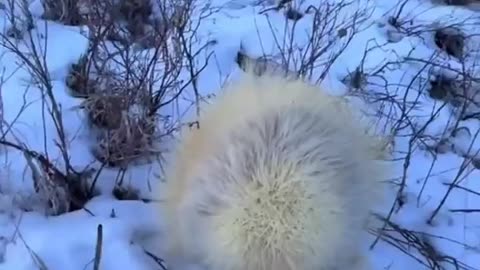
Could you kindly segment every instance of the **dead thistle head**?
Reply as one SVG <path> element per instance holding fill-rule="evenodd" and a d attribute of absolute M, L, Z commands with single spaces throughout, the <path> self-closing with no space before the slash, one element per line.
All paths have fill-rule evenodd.
<path fill-rule="evenodd" d="M 148 19 L 152 13 L 152 8 L 151 4 L 149 0 L 121 0 L 119 8 L 120 15 L 127 21 L 136 20 L 140 20 L 144 23 L 148 23 Z"/>
<path fill-rule="evenodd" d="M 94 93 L 97 92 L 97 81 L 90 78 L 88 66 L 88 62 L 89 60 L 87 56 L 83 55 L 78 62 L 71 65 L 69 73 L 66 79 L 66 85 L 70 88 L 72 96 L 76 97 L 85 98 Z"/>
<path fill-rule="evenodd" d="M 102 132 L 98 138 L 98 143 L 93 150 L 94 156 L 100 161 L 110 166 L 118 166 L 125 167 L 132 161 L 149 154 L 149 150 L 155 130 L 154 122 L 147 118 L 142 119 L 127 116 L 123 119 L 119 128 L 114 130 L 109 130 Z"/>
<path fill-rule="evenodd" d="M 121 126 L 122 120 L 126 111 L 128 108 L 128 98 L 124 96 L 112 95 L 94 95 L 96 96 L 91 96 L 84 102 L 83 106 L 86 111 L 88 116 L 89 122 L 98 127 L 110 130 L 119 129 Z"/>

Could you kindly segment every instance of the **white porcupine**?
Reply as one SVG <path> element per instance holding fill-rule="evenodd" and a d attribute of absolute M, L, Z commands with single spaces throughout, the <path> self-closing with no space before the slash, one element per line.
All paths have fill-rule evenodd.
<path fill-rule="evenodd" d="M 354 116 L 354 112 L 340 98 L 331 96 L 299 80 L 288 80 L 273 76 L 255 77 L 247 74 L 239 81 L 229 86 L 199 117 L 200 129 L 185 129 L 167 178 L 166 193 L 167 250 L 165 259 L 171 270 L 182 270 L 187 263 L 199 263 L 209 270 L 322 270 L 370 269 L 360 246 L 365 223 L 371 207 L 381 201 L 382 188 L 379 181 L 383 180 L 385 168 L 376 161 L 383 154 L 380 140 L 365 133 L 366 128 Z"/>

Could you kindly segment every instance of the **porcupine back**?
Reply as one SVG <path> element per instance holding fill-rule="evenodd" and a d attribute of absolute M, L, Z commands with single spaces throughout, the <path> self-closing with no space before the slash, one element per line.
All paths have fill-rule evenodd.
<path fill-rule="evenodd" d="M 167 189 L 168 253 L 166 259 L 171 261 L 172 270 L 182 269 L 181 265 L 187 261 L 197 261 L 211 270 L 274 270 L 362 269 L 366 267 L 360 246 L 364 224 L 373 205 L 381 201 L 381 181 L 384 177 L 384 167 L 376 160 L 379 155 L 378 139 L 365 133 L 365 127 L 353 117 L 353 112 L 343 101 L 299 80 L 287 80 L 273 76 L 256 77 L 248 75 L 226 88 L 200 116 L 200 129 L 184 130 L 168 179 Z"/>

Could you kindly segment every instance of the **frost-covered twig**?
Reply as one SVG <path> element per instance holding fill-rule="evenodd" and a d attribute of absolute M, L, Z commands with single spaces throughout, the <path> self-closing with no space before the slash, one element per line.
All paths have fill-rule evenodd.
<path fill-rule="evenodd" d="M 476 270 L 476 268 L 465 264 L 453 257 L 442 253 L 437 249 L 432 241 L 434 239 L 438 239 L 450 242 L 452 244 L 459 245 L 470 248 L 474 248 L 466 245 L 455 240 L 445 238 L 445 237 L 428 234 L 422 232 L 410 230 L 403 227 L 377 214 L 376 217 L 386 223 L 388 225 L 380 230 L 375 230 L 371 229 L 370 233 L 378 237 L 392 246 L 399 250 L 406 255 L 414 259 L 421 264 L 429 269 L 436 270 L 440 270 L 451 269 L 446 266 L 451 265 L 454 269 L 463 270 Z"/>

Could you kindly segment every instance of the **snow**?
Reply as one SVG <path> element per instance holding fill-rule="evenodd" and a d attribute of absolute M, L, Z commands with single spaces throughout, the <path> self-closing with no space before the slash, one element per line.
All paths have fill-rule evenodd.
<path fill-rule="evenodd" d="M 392 214 L 391 220 L 406 229 L 424 233 L 439 252 L 449 256 L 470 267 L 459 269 L 480 269 L 480 172 L 470 164 L 465 165 L 465 157 L 474 158 L 480 149 L 480 142 L 477 138 L 480 128 L 479 118 L 458 119 L 458 112 L 450 106 L 429 97 L 424 83 L 436 75 L 456 76 L 465 65 L 478 77 L 480 69 L 474 69 L 479 58 L 480 17 L 478 11 L 460 6 L 448 6 L 422 1 L 377 1 L 361 0 L 339 11 L 335 25 L 330 22 L 317 26 L 326 29 L 347 29 L 347 37 L 329 48 L 329 52 L 318 59 L 318 65 L 310 72 L 311 80 L 333 95 L 346 95 L 351 90 L 343 80 L 358 68 L 368 75 L 368 92 L 370 111 L 381 110 L 384 117 L 377 128 L 385 133 L 397 127 L 394 145 L 394 170 L 390 179 L 395 183 L 401 183 L 404 172 L 405 154 L 412 151 L 406 171 L 406 186 L 403 194 L 404 206 Z M 141 198 L 152 202 L 115 199 L 111 191 L 117 182 L 118 169 L 106 168 L 98 176 L 99 193 L 81 209 L 57 216 L 45 215 L 40 197 L 34 193 L 31 171 L 22 152 L 10 147 L 1 147 L 0 188 L 0 270 L 31 270 L 35 269 L 64 270 L 93 269 L 98 225 L 102 224 L 103 236 L 100 270 L 129 269 L 144 270 L 163 269 L 143 251 L 147 250 L 161 258 L 161 246 L 162 222 L 154 217 L 162 200 L 151 190 L 162 189 L 162 163 L 154 162 L 129 167 L 124 176 L 123 184 L 138 189 Z M 198 67 L 207 62 L 197 81 L 200 97 L 213 96 L 227 81 L 240 75 L 241 71 L 235 62 L 236 53 L 240 51 L 252 58 L 273 55 L 276 60 L 291 46 L 296 49 L 288 64 L 291 69 L 298 68 L 298 60 L 312 52 L 308 36 L 315 16 L 307 13 L 294 27 L 294 34 L 285 31 L 285 14 L 274 10 L 266 11 L 274 1 L 212 0 L 209 7 L 219 9 L 201 21 L 191 51 L 196 51 L 208 44 L 198 57 Z M 40 19 L 43 9 L 38 0 L 30 3 L 37 27 L 32 30 L 37 51 L 45 54 L 45 65 L 51 81 L 53 93 L 61 111 L 71 162 L 75 168 L 100 168 L 88 148 L 92 144 L 83 114 L 77 108 L 83 100 L 70 96 L 65 81 L 70 65 L 76 62 L 88 48 L 87 28 L 64 25 Z M 11 130 L 5 139 L 44 154 L 59 168 L 65 167 L 57 141 L 58 137 L 54 123 L 48 112 L 52 104 L 42 102 L 42 92 L 34 82 L 24 62 L 11 52 L 12 47 L 28 54 L 32 49 L 25 34 L 21 42 L 12 41 L 11 48 L 0 47 L 2 83 L 0 87 L 4 130 Z M 466 45 L 470 53 L 462 63 L 438 49 L 427 26 L 446 26 L 455 22 L 459 28 L 472 37 Z M 412 249 L 415 259 L 381 240 L 369 254 L 376 269 L 441 269 L 423 266 L 424 258 Z M 194 110 L 193 102 L 196 96 L 191 86 L 178 101 L 162 108 L 162 113 L 175 115 L 172 123 Z M 365 9 L 364 19 L 354 26 L 359 31 L 350 41 L 351 20 L 361 9 Z M 194 21 L 205 14 L 207 0 L 197 0 L 196 12 L 190 17 Z M 376 210 L 387 215 L 395 199 L 397 187 L 388 196 L 388 202 Z M 397 15 L 401 6 L 402 31 L 388 23 L 388 17 Z M 431 149 L 442 141 L 447 149 L 441 154 L 433 155 Z M 7 29 L 10 24 L 5 10 L 0 10 L 2 29 Z M 318 5 L 317 0 L 304 1 L 296 8 L 303 13 L 309 5 Z M 324 74 L 334 52 L 344 50 Z M 318 43 L 325 44 L 338 37 L 326 35 Z M 414 131 L 422 133 L 413 145 L 410 140 Z M 472 213 L 448 211 L 452 209 L 477 209 Z M 188 71 L 182 70 L 180 78 L 188 80 Z M 444 204 L 432 220 L 432 215 L 440 203 Z M 455 269 L 454 264 L 444 264 L 445 269 Z M 424 66 L 429 59 L 437 66 Z M 448 189 L 451 183 L 462 188 Z M 370 246 L 375 236 L 365 243 Z M 395 100 L 395 106 L 386 105 Z"/>

